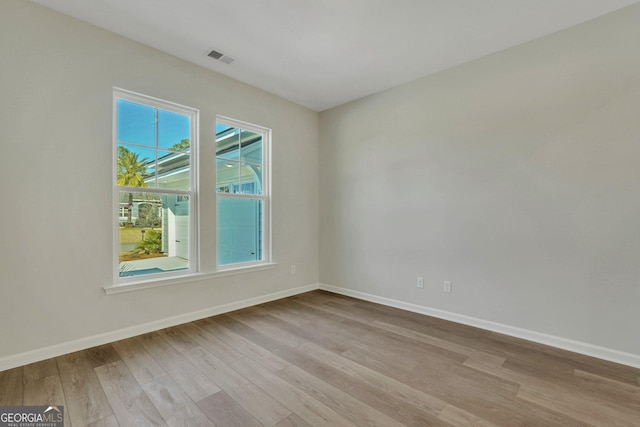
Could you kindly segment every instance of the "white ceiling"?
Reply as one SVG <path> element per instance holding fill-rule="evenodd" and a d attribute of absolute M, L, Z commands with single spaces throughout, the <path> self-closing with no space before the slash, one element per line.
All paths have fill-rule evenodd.
<path fill-rule="evenodd" d="M 69 15 L 270 92 L 317 111 L 321 111 L 351 101 L 577 24 L 634 3 L 639 0 L 98 0 L 32 0 L 39 4 Z M 229 66 L 204 55 L 212 48 L 234 58 Z"/>

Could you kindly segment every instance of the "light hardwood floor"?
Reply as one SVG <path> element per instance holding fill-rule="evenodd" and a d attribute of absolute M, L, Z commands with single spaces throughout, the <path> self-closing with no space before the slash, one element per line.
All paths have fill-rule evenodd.
<path fill-rule="evenodd" d="M 316 291 L 9 370 L 0 373 L 0 405 L 65 405 L 66 426 L 133 426 L 156 425 L 179 426 L 470 426 L 640 426 L 640 370 L 453 323 L 321 291 Z"/>

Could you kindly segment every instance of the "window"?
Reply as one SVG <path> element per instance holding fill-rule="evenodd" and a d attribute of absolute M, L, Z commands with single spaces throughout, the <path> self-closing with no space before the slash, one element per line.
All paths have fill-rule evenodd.
<path fill-rule="evenodd" d="M 203 160 L 206 167 L 201 189 L 197 188 L 198 110 L 120 89 L 114 89 L 113 104 L 113 163 L 114 285 L 104 288 L 108 293 L 200 279 L 204 275 L 227 275 L 252 269 L 267 269 L 275 266 L 271 261 L 270 216 L 270 182 L 269 167 L 271 130 L 224 117 L 216 117 L 216 139 L 208 141 L 204 151 L 208 157 Z M 206 197 L 204 206 L 210 210 L 198 212 L 201 197 Z M 198 221 L 205 221 L 199 231 Z"/>
<path fill-rule="evenodd" d="M 229 119 L 218 117 L 216 125 L 216 186 L 217 208 L 217 264 L 220 269 L 266 262 L 270 262 L 269 205 L 269 176 L 268 169 L 270 130 Z"/>
<path fill-rule="evenodd" d="M 114 174 L 115 252 L 114 261 L 116 282 L 134 281 L 149 276 L 159 277 L 180 275 L 196 271 L 195 219 L 196 180 L 197 110 L 122 90 L 114 89 Z"/>

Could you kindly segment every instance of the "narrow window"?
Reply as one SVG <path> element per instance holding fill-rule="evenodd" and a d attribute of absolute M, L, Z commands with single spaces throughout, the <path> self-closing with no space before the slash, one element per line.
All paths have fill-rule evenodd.
<path fill-rule="evenodd" d="M 225 118 L 218 117 L 216 125 L 216 184 L 217 206 L 217 264 L 220 269 L 270 262 L 270 237 L 269 216 L 270 212 L 269 187 L 269 147 L 271 130 Z"/>
<path fill-rule="evenodd" d="M 194 217 L 196 197 L 195 178 L 195 166 L 197 110 L 153 98 L 117 89 L 114 93 L 114 191 L 116 222 L 113 239 L 116 243 L 114 262 L 116 282 L 134 281 L 143 278 L 174 276 L 195 271 L 196 249 L 195 238 L 196 234 Z"/>

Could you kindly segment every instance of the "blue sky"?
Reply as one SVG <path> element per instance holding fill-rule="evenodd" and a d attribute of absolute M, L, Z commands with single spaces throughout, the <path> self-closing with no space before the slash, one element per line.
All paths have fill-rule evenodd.
<path fill-rule="evenodd" d="M 118 143 L 124 145 L 131 151 L 139 153 L 139 159 L 153 160 L 156 156 L 155 149 L 167 149 L 178 143 L 183 139 L 190 139 L 190 116 L 162 110 L 120 99 L 117 102 L 117 135 Z M 159 151 L 158 157 L 165 155 L 168 151 Z M 157 130 L 156 127 L 156 112 L 157 114 Z M 128 144 L 135 144 L 134 147 Z"/>

